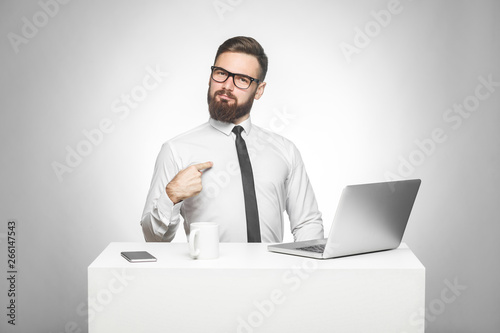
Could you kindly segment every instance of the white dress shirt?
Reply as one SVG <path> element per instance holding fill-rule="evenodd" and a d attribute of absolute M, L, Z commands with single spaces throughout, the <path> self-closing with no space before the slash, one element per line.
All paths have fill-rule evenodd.
<path fill-rule="evenodd" d="M 210 119 L 207 123 L 174 138 L 163 144 L 157 159 L 151 184 L 142 217 L 141 224 L 146 241 L 172 241 L 183 217 L 185 233 L 189 235 L 189 225 L 193 222 L 219 222 L 220 242 L 247 242 L 246 219 L 241 174 L 235 144 L 235 134 L 231 132 L 235 125 Z M 246 143 L 251 161 L 254 178 L 262 242 L 282 242 L 284 233 L 284 210 L 288 213 L 291 229 L 295 241 L 324 238 L 321 214 L 318 209 L 316 199 L 299 152 L 293 143 L 283 137 L 252 124 L 250 118 L 240 124 L 244 129 L 242 136 Z M 178 172 L 191 165 L 209 161 L 213 161 L 213 167 L 202 172 L 202 191 L 197 195 L 174 205 L 166 193 L 166 186 Z"/>

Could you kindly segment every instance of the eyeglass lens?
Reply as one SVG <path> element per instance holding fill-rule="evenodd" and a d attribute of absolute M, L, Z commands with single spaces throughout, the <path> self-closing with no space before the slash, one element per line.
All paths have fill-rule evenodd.
<path fill-rule="evenodd" d="M 248 77 L 243 75 L 235 74 L 231 75 L 226 71 L 222 69 L 218 68 L 214 68 L 212 72 L 212 77 L 215 81 L 220 83 L 225 82 L 228 78 L 229 76 L 233 76 L 233 79 L 234 83 L 238 88 L 243 89 L 247 89 L 253 81 Z"/>

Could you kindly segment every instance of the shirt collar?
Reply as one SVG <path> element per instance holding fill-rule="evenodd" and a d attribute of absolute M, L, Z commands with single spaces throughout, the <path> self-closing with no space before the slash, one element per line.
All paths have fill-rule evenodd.
<path fill-rule="evenodd" d="M 228 136 L 231 134 L 232 130 L 236 125 L 232 123 L 227 123 L 216 120 L 210 117 L 209 122 L 212 127 L 223 133 Z M 245 131 L 246 135 L 249 135 L 252 125 L 250 117 L 244 121 L 237 125 L 243 127 L 244 131 Z"/>

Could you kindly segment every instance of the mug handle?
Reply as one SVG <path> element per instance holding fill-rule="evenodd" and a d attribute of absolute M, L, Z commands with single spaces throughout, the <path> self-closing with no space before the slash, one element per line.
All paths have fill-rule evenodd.
<path fill-rule="evenodd" d="M 191 256 L 195 259 L 197 259 L 200 253 L 200 249 L 196 247 L 196 242 L 198 238 L 197 235 L 199 234 L 199 230 L 197 229 L 193 229 L 195 230 L 191 230 L 189 237 L 189 244 L 190 252 Z"/>

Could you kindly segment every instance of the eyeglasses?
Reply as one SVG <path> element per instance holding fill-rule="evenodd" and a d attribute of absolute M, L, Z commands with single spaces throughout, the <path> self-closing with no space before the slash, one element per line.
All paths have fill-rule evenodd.
<path fill-rule="evenodd" d="M 218 83 L 222 83 L 226 81 L 229 77 L 233 77 L 233 81 L 235 86 L 241 89 L 248 89 L 254 80 L 257 84 L 261 81 L 259 80 L 243 74 L 238 74 L 232 73 L 220 67 L 211 66 L 212 73 L 211 74 L 211 78 Z"/>

